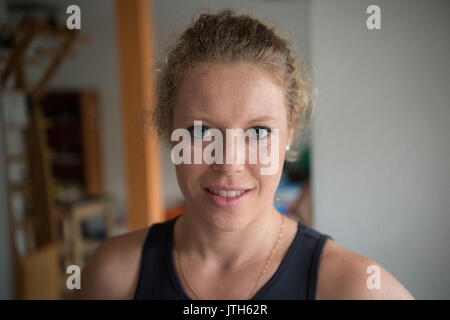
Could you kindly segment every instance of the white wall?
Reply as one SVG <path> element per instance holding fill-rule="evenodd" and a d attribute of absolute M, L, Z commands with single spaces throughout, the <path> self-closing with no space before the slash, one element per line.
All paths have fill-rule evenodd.
<path fill-rule="evenodd" d="M 313 135 L 313 174 L 317 228 L 330 234 L 345 247 L 372 258 L 382 264 L 407 287 L 416 298 L 450 298 L 450 274 L 447 269 L 450 258 L 450 56 L 450 1 L 419 1 L 380 1 L 332 0 L 312 2 L 311 31 L 311 49 L 316 85 L 319 91 Z M 366 9 L 369 4 L 378 4 L 381 8 L 382 30 L 370 31 L 365 28 Z"/>
<path fill-rule="evenodd" d="M 194 0 L 187 1 L 170 0 L 153 0 L 153 11 L 155 34 L 155 46 L 158 59 L 161 60 L 168 45 L 173 43 L 176 39 L 192 20 L 204 9 L 214 12 L 220 9 L 229 8 L 233 9 L 238 13 L 244 13 L 251 14 L 276 27 L 277 31 L 291 40 L 301 53 L 308 55 L 309 46 L 308 37 L 309 2 L 302 0 L 295 1 L 285 0 L 280 1 L 262 0 Z M 166 207 L 170 207 L 182 198 L 176 179 L 174 167 L 170 159 L 170 151 L 166 143 L 162 143 L 163 148 L 161 156 L 162 157 L 164 184 L 164 200 Z"/>

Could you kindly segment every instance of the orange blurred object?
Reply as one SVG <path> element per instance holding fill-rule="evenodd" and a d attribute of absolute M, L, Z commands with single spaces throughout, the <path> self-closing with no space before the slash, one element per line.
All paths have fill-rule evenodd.
<path fill-rule="evenodd" d="M 185 213 L 186 212 L 186 208 L 184 204 L 185 203 L 180 203 L 180 204 L 173 207 L 167 211 L 166 212 L 166 220 L 169 220 L 176 217 L 177 216 Z"/>

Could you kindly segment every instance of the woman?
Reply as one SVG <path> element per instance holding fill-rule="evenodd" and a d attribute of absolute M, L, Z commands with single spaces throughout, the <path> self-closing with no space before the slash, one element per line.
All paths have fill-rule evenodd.
<path fill-rule="evenodd" d="M 280 214 L 274 207 L 273 200 L 282 170 L 282 165 L 272 174 L 262 174 L 261 170 L 266 164 L 239 161 L 240 152 L 235 152 L 230 161 L 189 164 L 185 162 L 176 165 L 177 179 L 186 201 L 187 214 L 143 230 L 110 239 L 101 246 L 84 268 L 82 275 L 82 294 L 85 298 L 118 299 L 412 299 L 411 294 L 390 274 L 376 262 L 345 249 L 329 237 Z M 159 102 L 154 116 L 160 133 L 168 138 L 175 129 L 184 129 L 203 147 L 208 145 L 212 132 L 224 132 L 228 129 L 242 129 L 248 135 L 244 151 L 251 152 L 250 141 L 265 142 L 267 146 L 278 142 L 279 152 L 270 152 L 271 160 L 283 163 L 296 131 L 304 128 L 311 95 L 305 69 L 298 66 L 287 42 L 261 22 L 247 15 L 235 15 L 230 9 L 214 14 L 202 14 L 183 34 L 167 56 L 159 81 Z M 182 151 L 194 153 L 197 146 Z M 201 125 L 193 126 L 194 121 L 201 121 Z M 233 134 L 225 143 L 235 140 Z M 230 151 L 224 147 L 224 157 Z M 372 276 L 366 270 L 375 270 Z"/>

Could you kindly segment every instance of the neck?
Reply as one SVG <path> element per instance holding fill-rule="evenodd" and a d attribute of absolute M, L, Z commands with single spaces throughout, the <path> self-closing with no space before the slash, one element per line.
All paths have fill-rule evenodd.
<path fill-rule="evenodd" d="M 175 227 L 176 250 L 180 251 L 194 259 L 201 259 L 204 264 L 223 269 L 234 269 L 244 267 L 250 263 L 256 262 L 255 260 L 265 259 L 269 253 L 280 232 L 281 220 L 280 213 L 273 208 L 265 212 L 261 212 L 252 220 L 245 225 L 230 231 L 224 231 L 219 229 L 207 221 L 199 215 L 188 212 L 179 218 Z"/>

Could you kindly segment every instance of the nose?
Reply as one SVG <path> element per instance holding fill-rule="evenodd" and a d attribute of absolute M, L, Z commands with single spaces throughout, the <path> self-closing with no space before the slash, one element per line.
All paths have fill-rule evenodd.
<path fill-rule="evenodd" d="M 215 163 L 211 165 L 214 170 L 223 174 L 229 175 L 241 172 L 244 170 L 245 162 L 245 154 L 246 150 L 245 139 L 239 143 L 238 142 L 239 137 L 233 135 L 233 138 L 227 137 L 223 150 L 223 163 Z"/>
<path fill-rule="evenodd" d="M 226 175 L 231 175 L 237 173 L 242 172 L 244 168 L 244 164 L 233 163 L 227 164 L 229 163 L 219 164 L 216 163 L 212 165 L 213 169 L 216 171 Z"/>

